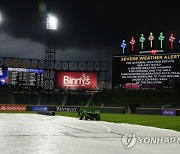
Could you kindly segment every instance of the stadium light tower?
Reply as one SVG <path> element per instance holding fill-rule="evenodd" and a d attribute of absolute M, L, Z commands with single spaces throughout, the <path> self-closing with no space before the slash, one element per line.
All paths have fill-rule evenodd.
<path fill-rule="evenodd" d="M 48 14 L 47 21 L 47 29 L 52 30 L 57 30 L 57 19 L 54 15 L 50 14 Z"/>
<path fill-rule="evenodd" d="M 49 90 L 54 90 L 55 74 L 55 59 L 56 43 L 56 32 L 58 24 L 58 20 L 57 19 L 54 15 L 50 14 L 48 14 L 47 19 L 47 24 L 46 28 L 47 32 L 46 42 L 46 46 L 45 63 L 45 72 L 46 70 L 45 77 L 45 88 Z"/>
<path fill-rule="evenodd" d="M 2 21 L 2 13 L 0 11 L 0 25 Z"/>

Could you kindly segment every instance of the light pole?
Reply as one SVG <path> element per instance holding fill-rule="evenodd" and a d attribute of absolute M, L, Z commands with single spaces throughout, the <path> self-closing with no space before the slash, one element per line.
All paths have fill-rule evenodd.
<path fill-rule="evenodd" d="M 123 51 L 122 53 L 124 54 L 126 46 L 126 43 L 124 39 L 121 44 L 121 47 Z"/>
<path fill-rule="evenodd" d="M 154 37 L 152 32 L 150 32 L 150 36 L 148 38 L 150 42 L 150 47 L 152 48 L 153 47 L 153 43 Z"/>
<path fill-rule="evenodd" d="M 172 33 L 171 32 L 169 39 L 171 49 L 173 49 L 173 44 L 175 40 L 174 34 Z"/>
<path fill-rule="evenodd" d="M 46 42 L 46 46 L 45 63 L 45 71 L 46 69 L 45 78 L 45 88 L 49 90 L 54 90 L 55 76 L 55 59 L 56 43 L 56 32 L 58 24 L 57 19 L 54 15 L 50 14 L 48 14 L 47 19 L 47 23 L 46 27 L 47 33 Z"/>
<path fill-rule="evenodd" d="M 134 36 L 132 36 L 130 41 L 131 47 L 132 52 L 134 52 L 134 45 L 136 41 L 135 42 Z"/>
<path fill-rule="evenodd" d="M 139 40 L 141 43 L 141 50 L 143 50 L 143 44 L 145 40 L 144 34 L 141 34 L 141 38 L 140 36 Z"/>
<path fill-rule="evenodd" d="M 164 36 L 162 32 L 160 32 L 160 34 L 158 38 L 160 42 L 160 46 L 162 50 L 163 45 L 163 41 L 165 37 Z"/>

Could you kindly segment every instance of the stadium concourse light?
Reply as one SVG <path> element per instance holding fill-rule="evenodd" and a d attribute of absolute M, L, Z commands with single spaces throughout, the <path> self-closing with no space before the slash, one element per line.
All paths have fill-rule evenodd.
<path fill-rule="evenodd" d="M 57 28 L 57 19 L 54 15 L 50 14 L 48 14 L 47 21 L 47 29 L 52 30 L 56 30 Z"/>

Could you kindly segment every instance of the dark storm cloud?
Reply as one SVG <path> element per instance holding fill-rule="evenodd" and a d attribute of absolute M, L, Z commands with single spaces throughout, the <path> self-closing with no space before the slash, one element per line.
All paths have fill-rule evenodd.
<path fill-rule="evenodd" d="M 37 59 L 41 59 L 43 60 L 45 56 L 45 45 L 41 43 L 25 38 L 18 38 L 14 36 L 7 33 L 0 33 L 0 57 L 9 57 Z M 102 61 L 106 61 L 109 60 L 111 55 L 108 49 L 102 48 L 104 49 L 95 49 L 95 48 L 92 50 L 82 50 L 75 48 L 68 47 L 70 48 L 62 49 L 58 48 L 56 54 L 57 60 L 66 61 L 74 60 L 81 61 L 96 61 L 97 59 Z"/>
<path fill-rule="evenodd" d="M 27 43 L 33 43 L 29 46 L 34 46 L 33 51 L 37 50 L 40 54 L 40 49 L 45 50 L 46 34 L 45 36 L 46 20 L 46 16 L 49 11 L 56 14 L 59 20 L 59 27 L 57 31 L 57 59 L 70 58 L 69 60 L 78 59 L 81 57 L 85 59 L 106 59 L 108 56 L 107 52 L 111 54 L 120 53 L 120 44 L 123 38 L 129 42 L 131 36 L 134 35 L 137 41 L 137 48 L 138 46 L 138 40 L 141 33 L 145 33 L 146 39 L 151 31 L 154 33 L 156 39 L 161 31 L 163 31 L 166 38 L 166 43 L 168 44 L 169 33 L 174 32 L 178 39 L 180 31 L 179 28 L 180 27 L 179 16 L 178 1 L 171 1 L 165 2 L 161 0 L 141 1 L 143 0 L 132 1 L 128 0 L 124 1 L 102 0 L 57 0 L 41 1 L 37 0 L 25 1 L 10 1 L 0 0 L 0 10 L 4 16 L 4 21 L 0 26 L 0 31 L 15 39 L 9 39 L 15 43 L 18 39 L 18 43 L 23 40 L 30 41 Z M 13 45 L 14 54 L 17 51 L 17 57 L 20 56 L 19 50 L 20 46 L 17 44 L 17 50 L 15 45 Z M 24 50 L 32 50 L 27 46 L 21 48 Z M 35 56 L 32 51 L 31 57 Z M 34 43 L 39 44 L 38 48 Z M 129 44 L 126 50 L 130 49 Z M 11 55 L 9 51 L 9 56 Z M 102 56 L 95 56 L 100 55 Z"/>
<path fill-rule="evenodd" d="M 35 58 L 44 59 L 44 57 L 42 57 L 44 49 L 44 47 L 41 43 L 33 41 L 29 39 L 25 38 L 17 38 L 7 33 L 0 33 L 0 57 L 8 57 L 25 58 Z"/>

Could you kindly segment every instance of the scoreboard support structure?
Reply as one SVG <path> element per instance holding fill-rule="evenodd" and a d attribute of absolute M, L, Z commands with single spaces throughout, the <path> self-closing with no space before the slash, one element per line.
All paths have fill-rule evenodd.
<path fill-rule="evenodd" d="M 54 77 L 55 72 L 58 71 L 67 71 L 84 72 L 82 71 L 89 72 L 98 72 L 98 78 L 99 90 L 108 89 L 108 90 L 111 89 L 111 62 L 109 61 L 58 61 L 57 59 L 51 68 L 48 68 L 49 72 L 53 74 L 54 75 L 49 77 Z M 29 68 L 40 69 L 44 70 L 44 75 L 45 77 L 47 62 L 46 60 L 34 59 L 26 59 L 10 57 L 0 57 L 0 68 L 2 68 L 2 70 L 9 67 L 12 68 Z M 53 78 L 45 78 L 44 76 L 42 92 L 43 91 L 48 92 L 56 92 L 56 91 Z M 50 89 L 50 91 L 46 89 L 44 89 L 44 85 L 50 86 L 53 89 Z M 32 86 L 31 89 L 32 93 L 34 88 L 36 91 L 36 86 Z M 15 90 L 13 85 L 12 87 L 11 85 L 11 91 Z M 0 91 L 2 88 L 3 87 L 0 87 Z"/>
<path fill-rule="evenodd" d="M 45 86 L 44 84 L 45 89 L 51 90 L 55 89 L 52 87 L 54 87 L 55 79 L 55 72 L 54 74 L 55 66 L 55 60 L 56 44 L 56 35 L 55 31 L 51 30 L 52 29 L 47 29 L 46 47 L 45 60 Z"/>

